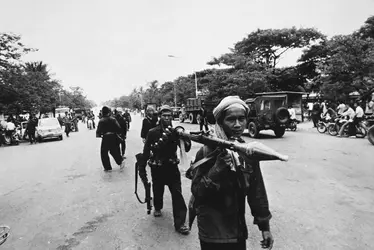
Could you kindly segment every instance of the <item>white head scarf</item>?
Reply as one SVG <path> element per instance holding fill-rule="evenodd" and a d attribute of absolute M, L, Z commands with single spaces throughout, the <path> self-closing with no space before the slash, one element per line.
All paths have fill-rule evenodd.
<path fill-rule="evenodd" d="M 242 100 L 237 96 L 228 96 L 221 100 L 221 101 L 218 105 L 213 111 L 213 115 L 214 115 L 216 121 L 215 128 L 215 133 L 217 137 L 221 139 L 228 140 L 227 136 L 224 131 L 222 125 L 223 124 L 219 124 L 219 121 L 222 117 L 225 111 L 231 108 L 239 108 L 244 110 L 246 115 L 248 114 L 249 110 L 249 109 L 245 102 Z"/>

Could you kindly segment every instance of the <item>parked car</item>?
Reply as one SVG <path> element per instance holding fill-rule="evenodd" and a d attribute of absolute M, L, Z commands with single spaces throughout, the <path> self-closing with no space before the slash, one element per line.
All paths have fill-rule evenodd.
<path fill-rule="evenodd" d="M 38 125 L 36 129 L 37 136 L 36 136 L 38 141 L 40 142 L 46 139 L 59 138 L 57 139 L 63 140 L 63 131 L 57 118 L 41 118 L 43 119 L 39 119 Z"/>
<path fill-rule="evenodd" d="M 288 110 L 286 106 L 287 105 L 286 96 L 284 95 L 265 95 L 254 98 L 250 98 L 245 101 L 248 106 L 249 106 L 250 110 L 248 118 L 248 131 L 250 137 L 257 138 L 261 130 L 266 130 L 270 129 L 274 131 L 277 138 L 284 136 L 286 125 L 290 118 Z"/>

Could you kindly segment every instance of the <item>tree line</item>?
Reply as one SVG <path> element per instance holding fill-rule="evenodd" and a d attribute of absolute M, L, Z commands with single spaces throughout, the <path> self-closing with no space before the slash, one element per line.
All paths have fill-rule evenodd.
<path fill-rule="evenodd" d="M 206 94 L 207 100 L 218 100 L 228 95 L 237 95 L 244 99 L 250 97 L 259 92 L 280 91 L 289 91 L 318 92 L 326 99 L 335 101 L 348 99 L 351 92 L 358 92 L 364 100 L 374 89 L 374 16 L 370 16 L 362 26 L 352 33 L 347 35 L 337 35 L 330 38 L 314 28 L 259 29 L 252 32 L 240 41 L 236 42 L 229 52 L 211 60 L 207 64 L 213 66 L 227 66 L 223 68 L 204 69 L 196 73 L 198 80 L 198 90 Z M 190 74 L 161 84 L 156 80 L 149 82 L 147 87 L 134 88 L 130 95 L 117 98 L 126 101 L 115 103 L 124 107 L 140 108 L 146 103 L 169 104 L 174 106 L 174 94 L 175 92 L 178 105 L 184 104 L 187 98 L 195 97 L 195 88 L 194 75 Z M 295 65 L 286 67 L 278 67 L 284 53 L 295 49 L 301 49 L 302 53 Z"/>
<path fill-rule="evenodd" d="M 21 36 L 8 33 L 0 33 L 0 113 L 19 114 L 26 112 L 42 113 L 53 112 L 56 107 L 65 106 L 71 108 L 90 108 L 95 106 L 94 102 L 87 99 L 82 88 L 78 87 L 71 87 L 68 89 L 64 89 L 60 81 L 54 79 L 52 73 L 48 71 L 48 65 L 41 61 L 35 62 L 23 62 L 21 59 L 23 55 L 38 50 L 26 47 L 21 41 Z"/>

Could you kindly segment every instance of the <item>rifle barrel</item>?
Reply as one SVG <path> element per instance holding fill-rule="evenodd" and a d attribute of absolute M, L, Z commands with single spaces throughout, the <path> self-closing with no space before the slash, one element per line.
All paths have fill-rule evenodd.
<path fill-rule="evenodd" d="M 175 130 L 178 135 L 182 138 L 187 138 L 198 143 L 206 145 L 214 148 L 217 147 L 229 149 L 235 151 L 239 153 L 243 153 L 247 157 L 253 159 L 260 160 L 258 161 L 275 160 L 288 161 L 288 156 L 281 154 L 269 147 L 259 142 L 241 143 L 223 140 L 224 139 L 210 137 L 200 134 L 201 135 L 192 134 L 185 132 L 184 127 L 176 127 Z"/>

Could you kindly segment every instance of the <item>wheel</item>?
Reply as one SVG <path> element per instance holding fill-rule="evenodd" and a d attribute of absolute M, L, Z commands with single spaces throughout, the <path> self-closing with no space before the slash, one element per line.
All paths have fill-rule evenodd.
<path fill-rule="evenodd" d="M 5 134 L 4 139 L 5 143 L 9 145 L 10 143 L 11 145 L 11 137 L 6 135 Z"/>
<path fill-rule="evenodd" d="M 253 138 L 258 138 L 259 134 L 259 130 L 257 126 L 254 122 L 250 122 L 248 125 L 248 128 L 249 136 Z"/>
<path fill-rule="evenodd" d="M 61 136 L 63 135 L 59 136 L 59 140 L 63 140 L 63 136 Z"/>
<path fill-rule="evenodd" d="M 372 126 L 368 129 L 368 139 L 371 144 L 374 145 L 374 125 Z"/>
<path fill-rule="evenodd" d="M 194 114 L 192 113 L 189 114 L 189 119 L 191 124 L 196 124 L 196 118 Z"/>
<path fill-rule="evenodd" d="M 332 136 L 336 136 L 338 133 L 340 129 L 340 126 L 336 124 L 332 124 L 328 126 L 327 129 L 328 133 Z"/>
<path fill-rule="evenodd" d="M 287 109 L 283 107 L 278 108 L 275 112 L 275 117 L 277 122 L 281 124 L 285 124 L 290 120 L 289 113 Z"/>
<path fill-rule="evenodd" d="M 367 133 L 366 129 L 361 126 L 358 128 L 357 129 L 356 134 L 356 138 L 364 138 L 367 134 Z"/>
<path fill-rule="evenodd" d="M 40 143 L 44 140 L 40 137 L 37 138 L 39 139 L 37 139 L 39 143 Z"/>
<path fill-rule="evenodd" d="M 323 123 L 318 123 L 317 127 L 317 131 L 320 133 L 325 133 L 327 129 L 325 124 Z"/>
<path fill-rule="evenodd" d="M 281 127 L 276 127 L 274 130 L 275 135 L 278 139 L 279 138 L 283 136 L 285 132 L 285 128 Z"/>

